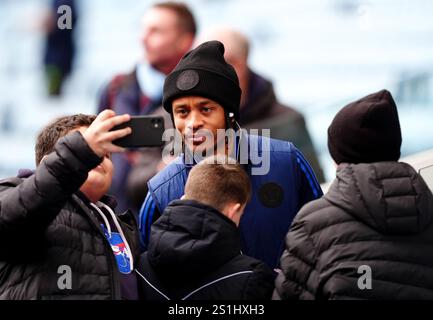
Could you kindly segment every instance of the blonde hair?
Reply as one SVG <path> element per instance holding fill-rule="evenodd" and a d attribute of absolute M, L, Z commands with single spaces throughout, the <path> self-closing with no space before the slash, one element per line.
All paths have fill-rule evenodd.
<path fill-rule="evenodd" d="M 249 177 L 242 166 L 233 159 L 225 156 L 213 156 L 202 161 L 191 169 L 185 187 L 185 198 L 198 201 L 213 207 L 221 212 L 228 203 L 239 203 L 243 205 L 249 201 L 251 196 L 251 185 Z"/>

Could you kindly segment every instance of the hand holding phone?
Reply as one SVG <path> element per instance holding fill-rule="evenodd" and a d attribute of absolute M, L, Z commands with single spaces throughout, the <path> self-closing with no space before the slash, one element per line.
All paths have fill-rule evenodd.
<path fill-rule="evenodd" d="M 131 129 L 124 125 L 121 130 L 114 130 L 113 127 L 129 121 L 130 117 L 128 114 L 118 115 L 113 111 L 108 109 L 101 112 L 92 123 L 82 134 L 90 148 L 100 157 L 102 157 L 109 153 L 116 152 L 121 152 L 125 149 L 113 144 L 114 140 L 118 139 L 130 134 Z"/>
<path fill-rule="evenodd" d="M 163 142 L 162 138 L 164 130 L 164 118 L 161 116 L 131 116 L 130 121 L 123 123 L 112 128 L 113 131 L 129 127 L 131 128 L 131 134 L 130 134 L 119 139 L 113 141 L 114 144 L 125 148 L 150 147 L 159 146 L 163 145 Z"/>

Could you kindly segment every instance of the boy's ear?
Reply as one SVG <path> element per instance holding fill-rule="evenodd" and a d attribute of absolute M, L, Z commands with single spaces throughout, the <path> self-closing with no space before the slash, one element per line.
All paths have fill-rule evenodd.
<path fill-rule="evenodd" d="M 233 203 L 228 205 L 227 206 L 225 212 L 227 217 L 231 220 L 237 225 L 239 225 L 240 218 L 242 213 L 242 209 L 241 211 L 242 205 L 239 203 Z"/>
<path fill-rule="evenodd" d="M 44 155 L 41 159 L 39 164 L 41 164 L 48 155 Z"/>

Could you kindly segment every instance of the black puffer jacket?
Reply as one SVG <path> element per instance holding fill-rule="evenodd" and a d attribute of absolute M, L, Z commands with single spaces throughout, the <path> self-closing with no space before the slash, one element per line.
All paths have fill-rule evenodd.
<path fill-rule="evenodd" d="M 0 181 L 0 299 L 117 299 L 121 298 L 117 267 L 114 255 L 102 231 L 99 223 L 89 208 L 75 193 L 87 178 L 88 172 L 102 161 L 89 147 L 79 132 L 74 132 L 59 140 L 54 151 L 41 163 L 33 175 L 25 179 L 11 178 Z M 136 253 L 138 249 L 138 242 L 135 219 L 130 212 L 119 216 L 121 225 L 132 251 Z M 64 265 L 71 267 L 72 283 L 71 289 L 59 289 L 58 280 L 65 272 L 58 268 Z"/>
<path fill-rule="evenodd" d="M 381 163 L 350 165 L 344 164 L 339 166 L 336 179 L 325 196 L 304 206 L 295 218 L 286 239 L 286 249 L 281 259 L 282 274 L 277 277 L 274 295 L 275 299 L 399 299 L 433 299 L 433 196 L 420 176 L 408 164 L 393 162 L 379 162 Z M 367 279 L 371 270 L 371 289 Z M 363 269 L 362 265 L 367 265 L 371 269 Z"/>
<path fill-rule="evenodd" d="M 197 300 L 241 300 L 270 299 L 272 294 L 274 279 L 274 274 L 264 263 L 250 257 L 240 254 L 240 238 L 236 225 L 229 219 L 215 209 L 195 201 L 187 200 L 175 200 L 167 207 L 163 214 L 152 226 L 151 231 L 149 251 L 141 256 L 138 268 L 139 288 L 143 299 L 151 300 L 180 299 Z"/>

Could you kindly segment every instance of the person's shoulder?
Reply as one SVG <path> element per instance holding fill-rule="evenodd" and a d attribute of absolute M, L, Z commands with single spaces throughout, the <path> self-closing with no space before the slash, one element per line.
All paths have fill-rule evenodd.
<path fill-rule="evenodd" d="M 131 70 L 133 71 L 119 73 L 115 74 L 110 80 L 107 86 L 109 90 L 113 93 L 118 91 L 122 89 L 125 85 L 127 85 L 131 83 L 137 82 L 136 69 Z"/>
<path fill-rule="evenodd" d="M 323 210 L 331 210 L 334 206 L 328 201 L 323 197 L 316 199 L 309 202 L 304 205 L 299 211 L 297 215 L 299 219 L 302 219 Z"/>
<path fill-rule="evenodd" d="M 284 103 L 279 100 L 278 99 L 277 103 L 279 107 L 279 111 L 283 114 L 290 116 L 291 119 L 296 120 L 305 121 L 305 118 L 303 114 L 295 107 L 293 105 L 287 104 Z"/>
<path fill-rule="evenodd" d="M 24 180 L 24 179 L 28 178 L 33 175 L 36 171 L 31 169 L 23 168 L 25 169 L 19 169 L 17 176 L 13 176 L 1 179 L 0 180 L 0 190 L 2 190 L 15 187 L 21 184 Z"/>
<path fill-rule="evenodd" d="M 182 156 L 179 156 L 176 158 L 162 170 L 149 180 L 149 185 L 153 188 L 151 189 L 156 190 L 177 177 L 178 175 L 183 173 L 186 169 L 186 167 L 184 163 L 183 164 Z"/>
<path fill-rule="evenodd" d="M 22 183 L 23 179 L 24 178 L 14 177 L 10 177 L 6 178 L 0 179 L 0 191 L 4 189 L 11 188 L 15 187 Z"/>
<path fill-rule="evenodd" d="M 243 254 L 239 254 L 232 259 L 227 263 L 226 267 L 230 269 L 235 273 L 252 273 L 260 271 L 272 275 L 273 271 L 263 262 L 257 259 Z"/>
<path fill-rule="evenodd" d="M 267 151 L 274 152 L 293 153 L 297 150 L 295 146 L 291 142 L 273 138 L 265 137 L 258 135 L 249 134 L 245 136 L 249 139 L 248 140 L 250 148 L 255 148 L 253 147 L 260 148 L 261 152 Z"/>
<path fill-rule="evenodd" d="M 295 217 L 291 229 L 299 231 L 299 228 L 294 226 L 301 226 L 304 231 L 311 234 L 316 234 L 316 231 L 320 230 L 323 232 L 330 227 L 341 223 L 345 221 L 353 220 L 353 217 L 342 209 L 333 204 L 327 200 L 326 195 L 314 200 L 310 201 L 301 208 Z"/>
<path fill-rule="evenodd" d="M 304 120 L 303 114 L 295 107 L 290 104 L 283 103 L 280 99 L 277 98 L 275 93 L 274 84 L 268 79 L 252 71 L 252 76 L 254 77 L 255 81 L 261 84 L 260 87 L 264 88 L 262 91 L 262 97 L 266 99 L 269 102 L 273 102 L 271 115 L 276 116 L 286 115 L 295 120 Z"/>

